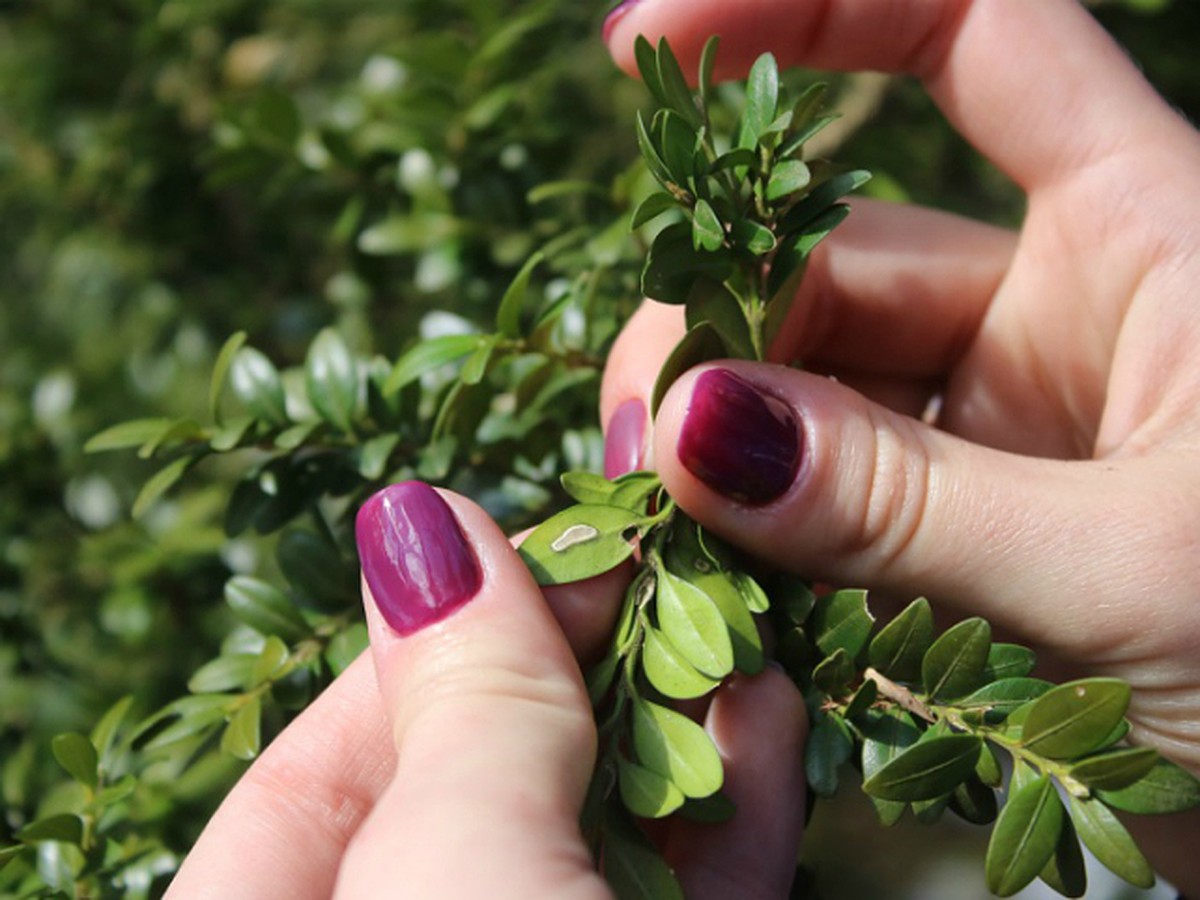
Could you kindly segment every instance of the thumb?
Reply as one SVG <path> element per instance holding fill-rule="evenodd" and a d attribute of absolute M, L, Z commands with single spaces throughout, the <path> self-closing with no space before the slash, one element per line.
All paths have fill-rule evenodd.
<path fill-rule="evenodd" d="M 383 489 L 361 508 L 357 524 L 367 618 L 379 686 L 398 752 L 394 777 L 349 848 L 338 879 L 340 897 L 393 895 L 421 897 L 530 896 L 603 896 L 577 821 L 595 754 L 595 731 L 578 666 L 540 591 L 503 534 L 482 510 L 465 500 L 415 481 Z"/>
<path fill-rule="evenodd" d="M 1135 563 L 1155 498 L 1146 496 L 1144 480 L 1133 476 L 1137 461 L 1065 462 L 1019 456 L 972 444 L 879 406 L 830 379 L 776 366 L 732 361 L 689 371 L 671 387 L 654 425 L 654 452 L 657 468 L 673 498 L 695 519 L 754 555 L 814 579 L 886 589 L 906 597 L 927 594 L 1065 650 L 1080 651 L 1090 643 L 1110 640 L 1092 612 L 1100 596 L 1111 602 L 1104 620 L 1127 635 L 1128 617 L 1114 614 L 1122 603 L 1135 603 L 1144 590 L 1122 590 L 1122 582 L 1145 578 L 1144 567 Z"/>

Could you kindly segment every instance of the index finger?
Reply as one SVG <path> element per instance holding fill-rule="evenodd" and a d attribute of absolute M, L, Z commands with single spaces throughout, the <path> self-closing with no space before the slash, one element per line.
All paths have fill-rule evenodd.
<path fill-rule="evenodd" d="M 741 0 L 628 0 L 614 11 L 606 24 L 606 39 L 619 66 L 634 73 L 633 42 L 638 33 L 653 41 L 666 35 L 687 71 L 694 70 L 704 42 L 714 33 L 722 38 L 717 74 L 729 76 L 744 72 L 759 53 L 772 50 L 783 64 L 838 70 L 874 70 L 917 75 L 948 118 L 962 134 L 1027 191 L 1051 183 L 1123 153 L 1135 135 L 1141 146 L 1152 146 L 1168 131 L 1185 127 L 1102 28 L 1075 0 Z"/>

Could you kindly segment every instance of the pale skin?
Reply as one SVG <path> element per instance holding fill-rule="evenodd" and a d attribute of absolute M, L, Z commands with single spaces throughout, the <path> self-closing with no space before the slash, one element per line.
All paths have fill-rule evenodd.
<path fill-rule="evenodd" d="M 633 72 L 633 38 L 667 36 L 686 70 L 694 71 L 704 39 L 719 32 L 725 74 L 744 71 L 760 52 L 771 49 L 784 65 L 900 72 L 918 77 L 955 127 L 1027 192 L 1028 210 L 1021 230 L 1012 233 L 938 212 L 862 201 L 818 254 L 772 359 L 803 359 L 809 374 L 767 364 L 727 364 L 800 414 L 807 455 L 791 488 L 767 506 L 746 507 L 716 494 L 683 467 L 675 450 L 697 373 L 688 373 L 671 389 L 654 425 L 651 457 L 673 497 L 701 523 L 783 567 L 837 583 L 867 585 L 901 597 L 927 596 L 958 615 L 980 615 L 1063 664 L 1068 675 L 1117 675 L 1133 684 L 1133 737 L 1200 774 L 1200 576 L 1195 561 L 1200 542 L 1200 314 L 1195 292 L 1200 280 L 1200 135 L 1159 97 L 1099 26 L 1073 0 L 979 0 L 972 2 L 643 0 L 613 25 L 609 43 L 620 66 Z M 605 420 L 630 397 L 647 397 L 659 363 L 683 327 L 679 310 L 649 303 L 624 332 L 611 357 L 602 403 Z M 1148 854 L 1181 890 L 1200 893 L 1194 857 L 1200 817 L 1185 814 L 1139 825 Z M 934 391 L 943 397 L 936 428 L 917 420 Z"/>
<path fill-rule="evenodd" d="M 689 70 L 709 33 L 721 33 L 723 75 L 742 74 L 757 53 L 772 49 L 783 64 L 904 72 L 920 78 L 953 124 L 1029 194 L 1028 215 L 1016 235 L 930 211 L 863 202 L 818 253 L 793 317 L 773 352 L 840 379 L 741 362 L 730 366 L 799 411 L 808 455 L 795 485 L 774 503 L 750 509 L 715 494 L 682 467 L 674 451 L 696 373 L 674 386 L 653 428 L 653 461 L 678 503 L 701 522 L 783 566 L 838 583 L 870 585 L 901 596 L 925 594 L 961 614 L 980 614 L 1081 673 L 1115 675 L 1133 683 L 1135 738 L 1200 772 L 1200 578 L 1195 562 L 1200 539 L 1199 309 L 1193 296 L 1200 281 L 1200 141 L 1073 0 L 644 0 L 616 21 L 608 40 L 618 64 L 631 71 L 633 38 L 666 34 Z M 387 631 L 367 599 L 374 663 L 360 659 L 265 752 L 215 816 L 172 886 L 176 897 L 439 896 L 604 896 L 575 825 L 595 740 L 575 658 L 589 658 L 602 642 L 626 576 L 619 572 L 543 599 L 502 536 L 477 508 L 453 496 L 449 501 L 486 570 L 480 596 L 449 618 L 405 639 Z M 739 816 L 723 829 L 670 835 L 667 847 L 693 897 L 784 897 L 801 824 L 803 708 L 786 678 L 770 672 L 724 687 L 707 722 L 725 756 Z M 648 304 L 618 341 L 604 386 L 604 420 L 626 399 L 647 396 L 664 349 L 683 326 L 676 311 Z M 1138 833 L 1159 870 L 1185 892 L 1200 893 L 1193 858 L 1200 826 L 1196 815 L 1160 819 Z M 944 395 L 937 429 L 914 419 L 935 389 Z"/>

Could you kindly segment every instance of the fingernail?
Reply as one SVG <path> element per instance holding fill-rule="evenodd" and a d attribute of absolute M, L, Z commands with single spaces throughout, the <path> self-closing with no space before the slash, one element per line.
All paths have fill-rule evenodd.
<path fill-rule="evenodd" d="M 684 420 L 677 448 L 679 458 L 686 469 L 715 491 L 735 500 L 752 505 L 764 505 L 783 495 L 794 481 L 801 458 L 801 441 L 796 414 L 779 399 L 762 393 L 748 381 L 725 369 L 712 369 L 701 374 L 697 379 Z"/>
<path fill-rule="evenodd" d="M 475 596 L 483 582 L 479 564 L 450 507 L 434 489 L 421 482 L 411 481 L 392 485 L 375 494 L 361 507 L 356 520 L 356 536 L 363 574 L 380 611 L 388 626 L 404 637 L 448 616 Z"/>
<path fill-rule="evenodd" d="M 638 469 L 642 463 L 646 418 L 646 409 L 642 400 L 635 398 L 624 402 L 617 408 L 609 422 L 605 438 L 604 463 L 604 474 L 606 478 L 613 479 Z"/>
<path fill-rule="evenodd" d="M 613 8 L 604 21 L 602 35 L 604 42 L 608 43 L 613 29 L 618 21 L 623 17 L 635 6 L 641 1 L 639 0 L 624 0 Z"/>

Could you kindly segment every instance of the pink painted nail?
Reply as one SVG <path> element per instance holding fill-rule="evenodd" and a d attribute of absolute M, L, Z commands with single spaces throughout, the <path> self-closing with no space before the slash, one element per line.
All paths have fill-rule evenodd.
<path fill-rule="evenodd" d="M 639 0 L 624 0 L 613 8 L 604 21 L 602 34 L 604 42 L 608 43 L 613 29 L 618 21 L 622 18 L 635 6 L 641 1 Z"/>
<path fill-rule="evenodd" d="M 617 408 L 609 422 L 605 437 L 604 474 L 606 478 L 613 479 L 637 469 L 642 466 L 646 420 L 646 409 L 642 400 L 635 398 L 624 402 Z"/>

